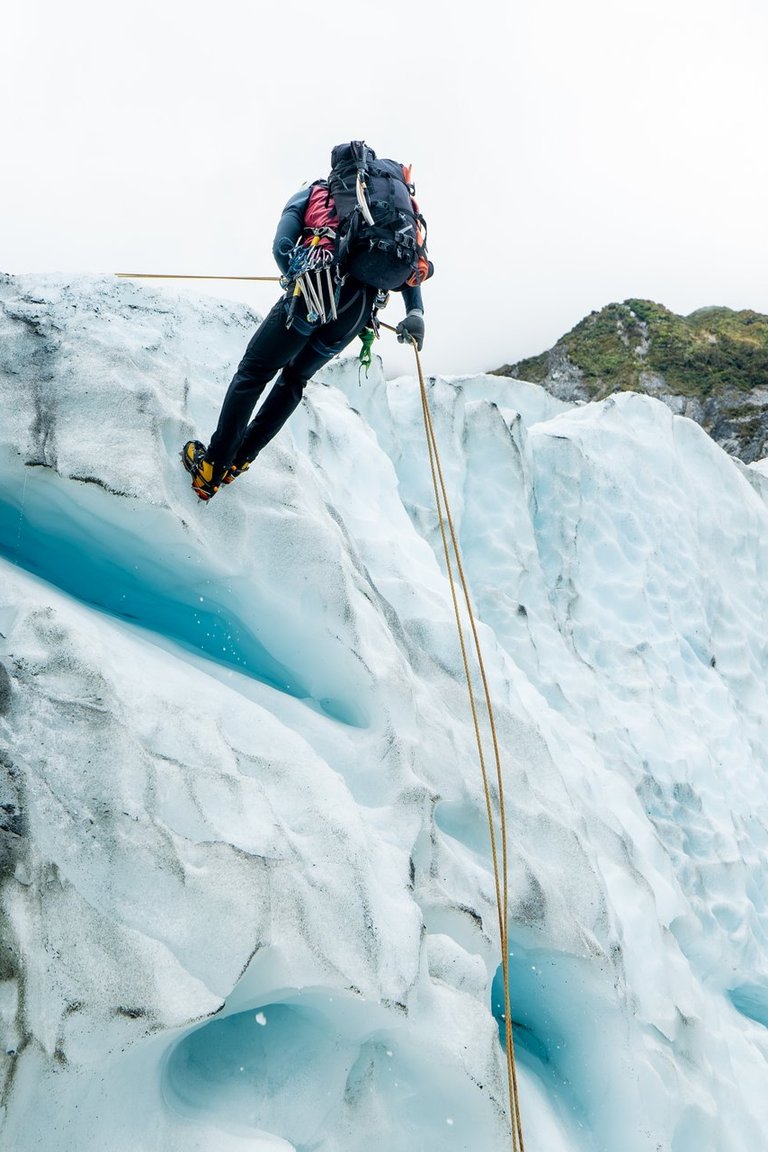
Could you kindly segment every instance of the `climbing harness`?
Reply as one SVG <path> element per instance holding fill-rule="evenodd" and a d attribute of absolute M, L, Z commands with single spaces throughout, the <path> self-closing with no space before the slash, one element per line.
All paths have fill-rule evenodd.
<path fill-rule="evenodd" d="M 419 354 L 415 340 L 411 338 L 416 360 L 428 453 L 440 531 L 468 693 L 484 788 L 497 904 L 502 960 L 507 1073 L 513 1152 L 524 1152 L 524 1148 L 514 1048 L 509 987 L 508 944 L 508 856 L 506 819 L 501 759 L 491 697 L 480 642 L 449 503 Z M 501 850 L 500 866 L 490 784 L 480 725 L 479 716 L 449 545 L 449 536 L 470 625 L 492 741 L 498 798 Z M 381 322 L 381 326 L 396 333 L 396 328 Z"/>

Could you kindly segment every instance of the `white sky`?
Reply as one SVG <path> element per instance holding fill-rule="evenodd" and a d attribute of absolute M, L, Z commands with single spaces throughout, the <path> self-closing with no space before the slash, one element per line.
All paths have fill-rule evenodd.
<path fill-rule="evenodd" d="M 303 181 L 326 175 L 334 143 L 363 137 L 379 152 L 413 164 L 419 202 L 429 222 L 435 278 L 426 285 L 427 337 L 423 359 L 427 372 L 454 373 L 486 369 L 542 351 L 591 310 L 632 295 L 654 299 L 681 313 L 713 303 L 768 312 L 768 147 L 768 7 L 764 0 L 582 0 L 475 0 L 462 6 L 423 0 L 349 3 L 164 0 L 7 0 L 0 12 L 0 96 L 2 112 L 0 194 L 0 271 L 112 272 L 117 270 L 272 275 L 271 241 L 282 204 Z M 275 299 L 275 286 L 224 288 L 201 284 L 195 290 L 238 296 L 264 312 Z M 388 374 L 412 370 L 412 354 L 386 335 L 379 346 Z M 403 313 L 396 299 L 385 317 L 395 323 Z"/>

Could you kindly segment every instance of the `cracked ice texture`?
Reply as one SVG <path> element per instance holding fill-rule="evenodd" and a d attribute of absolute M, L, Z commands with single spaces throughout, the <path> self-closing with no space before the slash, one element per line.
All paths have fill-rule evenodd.
<path fill-rule="evenodd" d="M 206 507 L 198 505 L 176 455 L 185 438 L 209 436 L 226 383 L 256 320 L 245 308 L 94 278 L 0 279 L 0 1001 L 3 1146 L 22 1152 L 305 1150 L 363 1152 L 374 1136 L 393 1149 L 506 1149 L 503 1055 L 494 1018 L 500 955 L 485 809 L 433 502 L 416 381 L 360 377 L 354 360 L 335 362 L 310 385 L 302 408 L 249 472 Z M 695 426 L 652 399 L 627 394 L 574 409 L 519 381 L 480 376 L 429 380 L 429 394 L 491 683 L 502 752 L 510 843 L 511 989 L 526 1144 L 559 1152 L 731 1152 L 760 1147 L 768 1117 L 763 1089 L 768 1053 L 766 716 L 768 529 L 763 472 L 732 461 Z"/>

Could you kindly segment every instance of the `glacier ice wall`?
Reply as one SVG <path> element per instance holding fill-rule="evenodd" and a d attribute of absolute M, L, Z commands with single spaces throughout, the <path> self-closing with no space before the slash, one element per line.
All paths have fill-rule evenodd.
<path fill-rule="evenodd" d="M 3 277 L 0 296 L 0 1138 L 13 1152 L 283 1151 L 362 1152 L 374 1137 L 391 1148 L 496 1150 L 509 1147 L 498 990 L 499 947 L 484 801 L 438 533 L 415 380 L 361 376 L 353 359 L 332 363 L 309 388 L 303 406 L 246 477 L 200 506 L 177 459 L 182 441 L 210 434 L 227 381 L 256 319 L 245 308 L 97 278 Z M 628 394 L 574 410 L 518 380 L 431 378 L 427 387 L 489 672 L 502 750 L 510 841 L 510 978 L 526 1146 L 560 1152 L 731 1152 L 760 1147 L 768 1116 L 763 1090 L 768 1056 L 766 666 L 768 547 L 765 473 L 734 463 L 695 426 L 651 399 Z"/>

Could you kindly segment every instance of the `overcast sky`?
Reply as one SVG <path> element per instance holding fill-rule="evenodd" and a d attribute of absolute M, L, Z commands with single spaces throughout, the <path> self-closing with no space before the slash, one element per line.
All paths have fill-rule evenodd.
<path fill-rule="evenodd" d="M 683 314 L 711 303 L 768 312 L 768 146 L 768 18 L 765 0 L 582 0 L 477 0 L 461 5 L 431 0 L 314 4 L 306 0 L 130 0 L 8 0 L 0 12 L 1 177 L 0 182 L 0 271 L 112 272 L 135 271 L 272 275 L 271 240 L 282 205 L 303 181 L 326 175 L 334 143 L 363 137 L 381 154 L 412 163 L 437 275 L 424 289 L 427 314 L 426 371 L 444 373 L 483 370 L 542 351 L 593 309 L 632 296 L 652 298 Z M 265 312 L 277 289 L 200 285 L 194 290 L 235 295 Z M 386 336 L 379 346 L 389 375 L 411 369 L 411 354 Z M 396 323 L 403 311 L 398 298 L 385 317 Z"/>

